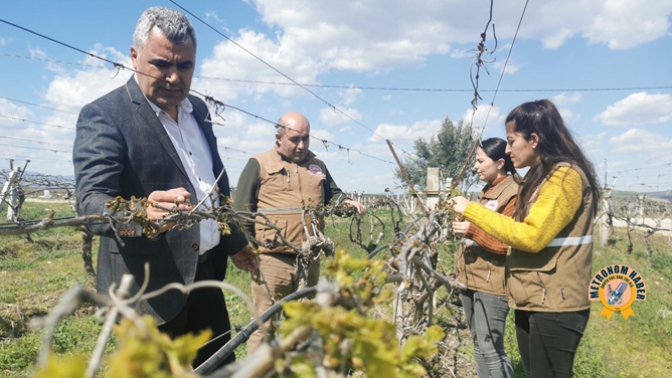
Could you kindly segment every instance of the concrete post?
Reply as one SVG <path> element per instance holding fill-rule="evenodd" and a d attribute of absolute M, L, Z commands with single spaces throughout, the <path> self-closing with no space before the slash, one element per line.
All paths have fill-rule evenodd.
<path fill-rule="evenodd" d="M 427 209 L 431 211 L 437 208 L 439 201 L 439 187 L 440 183 L 439 178 L 439 168 L 428 168 L 427 171 L 427 200 L 426 198 Z"/>

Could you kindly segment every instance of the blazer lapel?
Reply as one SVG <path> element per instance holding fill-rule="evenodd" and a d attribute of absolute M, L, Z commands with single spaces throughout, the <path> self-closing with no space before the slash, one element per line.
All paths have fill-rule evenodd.
<path fill-rule="evenodd" d="M 127 82 L 126 87 L 133 103 L 137 106 L 137 113 L 144 119 L 145 124 L 138 127 L 149 129 L 151 134 L 159 143 L 162 147 L 164 151 L 173 161 L 178 169 L 189 183 L 189 177 L 173 144 L 170 138 L 162 124 L 159 120 L 156 114 L 148 103 L 144 95 L 141 91 L 134 77 L 130 77 L 132 78 Z"/>

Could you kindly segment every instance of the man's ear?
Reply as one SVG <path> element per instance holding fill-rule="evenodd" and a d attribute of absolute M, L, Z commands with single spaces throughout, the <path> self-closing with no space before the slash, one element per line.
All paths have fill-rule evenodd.
<path fill-rule="evenodd" d="M 134 68 L 137 69 L 138 67 L 137 61 L 139 54 L 138 50 L 133 46 L 131 46 L 130 49 L 130 57 L 131 57 Z"/>
<path fill-rule="evenodd" d="M 278 133 L 275 134 L 276 141 L 279 145 L 282 138 L 282 136 Z"/>
<path fill-rule="evenodd" d="M 531 133 L 529 140 L 530 143 L 533 149 L 536 149 L 540 141 L 540 138 L 538 134 L 536 133 Z"/>

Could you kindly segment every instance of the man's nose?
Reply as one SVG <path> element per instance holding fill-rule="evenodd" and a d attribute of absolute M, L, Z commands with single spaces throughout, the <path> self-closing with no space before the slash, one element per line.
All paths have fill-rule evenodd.
<path fill-rule="evenodd" d="M 172 70 L 168 72 L 165 77 L 165 80 L 171 84 L 175 84 L 179 83 L 180 79 L 178 74 L 176 71 Z"/>

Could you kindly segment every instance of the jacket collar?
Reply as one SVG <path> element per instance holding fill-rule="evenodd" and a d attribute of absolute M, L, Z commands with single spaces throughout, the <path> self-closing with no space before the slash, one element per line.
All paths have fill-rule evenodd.
<path fill-rule="evenodd" d="M 516 183 L 512 176 L 508 175 L 501 179 L 495 180 L 492 185 L 488 185 L 485 189 L 481 197 L 484 198 L 495 199 L 499 197 L 507 188 Z"/>

